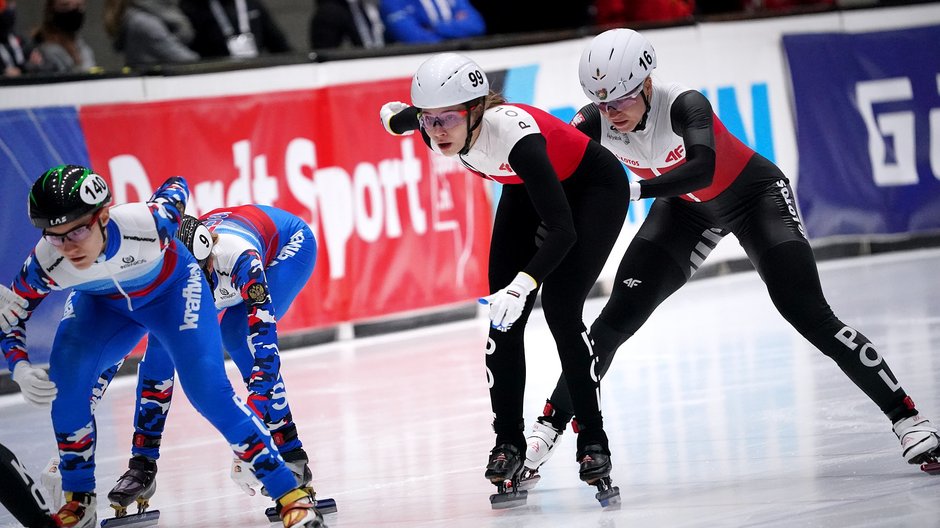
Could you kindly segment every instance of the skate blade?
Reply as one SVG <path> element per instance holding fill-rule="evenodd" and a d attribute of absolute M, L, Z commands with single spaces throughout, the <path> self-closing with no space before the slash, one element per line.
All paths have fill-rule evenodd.
<path fill-rule="evenodd" d="M 492 509 L 505 509 L 525 505 L 527 498 L 527 491 L 517 489 L 518 491 L 494 494 L 490 496 L 490 500 Z"/>
<path fill-rule="evenodd" d="M 924 462 L 920 467 L 920 469 L 925 472 L 932 475 L 940 475 L 940 463 L 936 460 L 930 460 L 932 461 Z"/>
<path fill-rule="evenodd" d="M 601 506 L 607 510 L 619 510 L 621 505 L 621 498 L 619 488 L 615 486 L 607 490 L 596 493 L 595 496 Z"/>
<path fill-rule="evenodd" d="M 338 511 L 335 500 L 331 498 L 324 498 L 315 500 L 317 510 L 322 514 L 328 514 L 335 513 Z M 270 522 L 280 522 L 280 518 L 275 507 L 270 507 L 265 510 L 265 514 Z"/>
<path fill-rule="evenodd" d="M 531 470 L 525 469 L 519 480 L 518 489 L 522 491 L 527 491 L 533 489 L 537 485 L 541 478 L 541 477 L 537 470 Z"/>
<path fill-rule="evenodd" d="M 159 509 L 142 513 L 129 515 L 102 520 L 100 524 L 100 528 L 116 528 L 129 526 L 140 527 L 157 526 L 160 515 Z"/>

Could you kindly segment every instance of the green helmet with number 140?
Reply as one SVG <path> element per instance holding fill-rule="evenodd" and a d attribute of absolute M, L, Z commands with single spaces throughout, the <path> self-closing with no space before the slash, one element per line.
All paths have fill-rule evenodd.
<path fill-rule="evenodd" d="M 38 228 L 43 229 L 69 223 L 111 204 L 111 192 L 104 178 L 87 168 L 76 165 L 60 165 L 48 169 L 32 186 L 28 200 L 28 210 L 31 222 Z"/>

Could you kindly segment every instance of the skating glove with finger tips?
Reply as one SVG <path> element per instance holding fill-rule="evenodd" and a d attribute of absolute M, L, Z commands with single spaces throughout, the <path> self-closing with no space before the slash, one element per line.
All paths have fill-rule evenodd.
<path fill-rule="evenodd" d="M 62 480 L 58 465 L 60 461 L 58 457 L 52 457 L 49 461 L 40 475 L 40 481 L 50 499 L 52 511 L 56 511 L 64 505 L 64 497 L 62 489 Z"/>
<path fill-rule="evenodd" d="M 30 403 L 39 406 L 49 406 L 56 397 L 58 390 L 54 382 L 50 381 L 48 377 L 48 373 L 43 369 L 32 366 L 28 361 L 21 361 L 14 367 L 12 378 L 19 386 L 24 398 Z"/>
<path fill-rule="evenodd" d="M 250 496 L 256 495 L 255 487 L 261 488 L 261 483 L 253 473 L 249 464 L 238 458 L 234 458 L 231 467 L 230 477 L 244 492 Z"/>
<path fill-rule="evenodd" d="M 29 302 L 5 286 L 0 285 L 0 332 L 6 334 L 23 319 L 27 317 L 28 313 L 26 309 Z"/>
<path fill-rule="evenodd" d="M 380 111 L 380 117 L 383 125 L 387 132 L 390 134 L 398 136 L 413 134 L 413 129 L 402 133 L 395 132 L 392 127 L 391 120 L 397 114 L 409 108 L 409 105 L 398 101 L 384 103 Z"/>
<path fill-rule="evenodd" d="M 490 305 L 489 315 L 492 327 L 503 332 L 508 331 L 515 322 L 521 315 L 524 309 L 528 295 L 538 286 L 534 278 L 523 272 L 519 272 L 509 285 L 489 296 L 479 299 L 480 303 Z"/>

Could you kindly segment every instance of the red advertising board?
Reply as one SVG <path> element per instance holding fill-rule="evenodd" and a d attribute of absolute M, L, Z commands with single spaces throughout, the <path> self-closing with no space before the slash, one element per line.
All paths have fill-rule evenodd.
<path fill-rule="evenodd" d="M 190 185 L 191 197 L 187 212 L 198 215 L 215 208 L 250 203 L 273 205 L 300 216 L 311 225 L 319 243 L 318 262 L 313 276 L 282 323 L 285 330 L 315 327 L 457 302 L 487 293 L 486 265 L 491 225 L 491 206 L 484 182 L 453 161 L 430 152 L 417 135 L 398 137 L 387 135 L 378 118 L 379 107 L 388 100 L 408 100 L 408 79 L 332 87 L 322 89 L 148 103 L 83 106 L 79 113 L 93 167 L 111 182 L 116 202 L 144 200 L 166 177 L 183 175 Z"/>

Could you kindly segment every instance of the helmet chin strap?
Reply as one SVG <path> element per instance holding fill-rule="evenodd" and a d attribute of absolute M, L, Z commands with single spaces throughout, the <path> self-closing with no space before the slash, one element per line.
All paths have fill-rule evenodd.
<path fill-rule="evenodd" d="M 104 252 L 107 246 L 107 234 L 102 222 L 101 221 L 100 216 L 96 221 L 96 222 L 101 232 L 102 236 L 102 248 L 99 256 Z"/>
<path fill-rule="evenodd" d="M 485 101 L 485 97 L 481 97 L 473 101 L 476 101 L 472 105 L 470 101 L 464 104 L 467 109 L 467 121 L 468 131 L 464 146 L 458 153 L 458 155 L 466 155 L 469 151 L 473 133 L 476 128 L 478 128 L 482 121 L 482 115 L 473 123 L 471 123 L 472 108 L 473 108 L 481 104 Z"/>
<path fill-rule="evenodd" d="M 650 103 L 645 93 L 645 90 L 641 91 L 641 96 L 644 102 L 645 106 L 645 111 L 642 118 L 632 131 L 636 132 L 644 130 L 646 126 L 649 113 L 651 109 Z"/>

